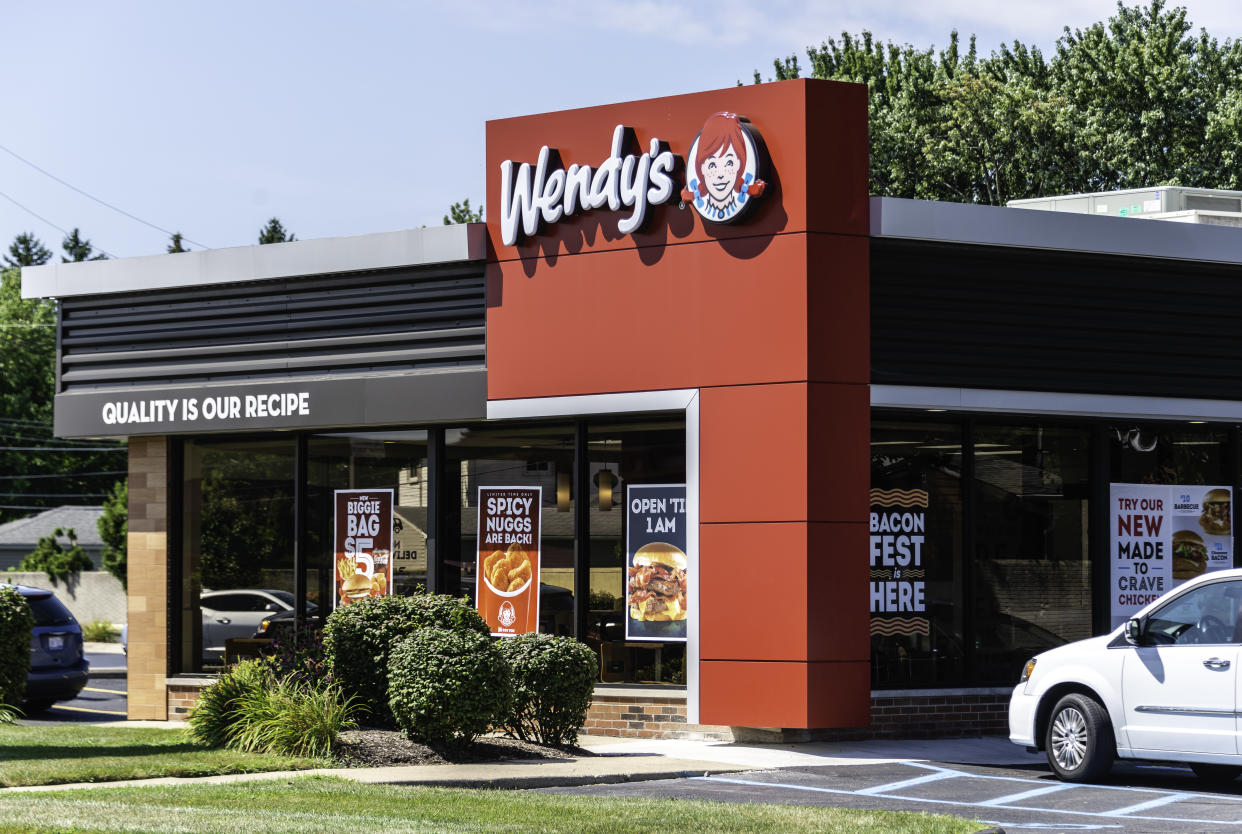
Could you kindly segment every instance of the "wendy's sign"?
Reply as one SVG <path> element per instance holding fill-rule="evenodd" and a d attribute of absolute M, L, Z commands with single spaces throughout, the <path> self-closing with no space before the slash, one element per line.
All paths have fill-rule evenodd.
<path fill-rule="evenodd" d="M 673 175 L 679 158 L 657 137 L 652 137 L 642 154 L 624 152 L 629 129 L 619 124 L 613 130 L 610 154 L 596 167 L 574 163 L 566 169 L 560 166 L 558 153 L 547 145 L 542 147 L 534 165 L 506 160 L 501 163 L 501 237 L 504 245 L 515 245 L 523 235 L 529 238 L 538 234 L 541 223 L 553 224 L 566 217 L 589 210 L 631 211 L 617 222 L 618 233 L 629 234 L 643 226 L 649 206 L 665 204 L 678 193 Z M 767 161 L 762 139 L 746 118 L 727 112 L 710 115 L 690 147 L 687 163 L 685 188 L 679 192 L 684 206 L 688 202 L 707 221 L 726 224 L 744 215 L 751 204 L 764 193 L 765 182 L 760 178 Z"/>

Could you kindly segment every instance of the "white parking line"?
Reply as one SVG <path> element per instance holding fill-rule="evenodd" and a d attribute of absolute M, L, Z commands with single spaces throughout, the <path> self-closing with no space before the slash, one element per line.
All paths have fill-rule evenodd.
<path fill-rule="evenodd" d="M 877 786 L 854 792 L 860 795 L 872 795 L 892 792 L 898 790 L 945 779 L 968 775 L 961 772 L 948 770 L 942 770 L 924 776 Z"/>
<path fill-rule="evenodd" d="M 1122 816 L 1149 821 L 1232 827 L 1242 826 L 1242 817 L 1235 819 L 1211 819 L 1151 816 L 1130 816 L 1139 812 L 1172 804 L 1183 800 L 1204 798 L 1203 794 L 1180 792 L 1166 792 L 1148 788 L 1075 784 L 1048 784 L 1045 780 L 971 773 L 920 762 L 903 762 L 902 765 L 934 771 L 927 776 L 854 790 L 753 780 L 721 776 L 690 777 L 692 781 L 705 781 L 754 787 L 937 804 L 965 808 L 1005 809 L 1025 812 L 1055 814 L 1102 819 L 1116 819 Z M 892 791 L 954 777 L 965 777 L 969 779 L 1025 783 L 1039 786 L 1027 791 L 978 802 L 899 795 Z M 1108 811 L 1085 811 L 1066 808 L 1035 807 L 1011 804 L 1035 796 L 1051 794 L 1072 788 L 1121 793 L 1162 794 L 1156 798 Z M 1225 804 L 1242 802 L 1242 797 L 1212 793 L 1209 798 Z M 1039 823 L 1031 823 L 1024 827 L 1039 827 Z"/>
<path fill-rule="evenodd" d="M 1036 797 L 1077 787 L 1071 784 L 1056 784 L 1004 796 L 978 803 L 981 806 L 995 806 L 1006 805 Z"/>
<path fill-rule="evenodd" d="M 1160 797 L 1141 803 L 1106 812 L 1105 815 L 1110 816 L 1122 816 L 1131 814 L 1152 808 L 1158 807 L 1194 797 L 1194 794 L 1180 793 L 1175 793 Z"/>

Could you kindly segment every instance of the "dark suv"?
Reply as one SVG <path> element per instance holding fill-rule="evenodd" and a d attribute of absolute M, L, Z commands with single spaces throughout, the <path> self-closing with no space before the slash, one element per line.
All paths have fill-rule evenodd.
<path fill-rule="evenodd" d="M 83 639 L 81 629 L 71 612 L 49 591 L 19 585 L 14 587 L 23 595 L 33 611 L 34 623 L 29 672 L 27 681 L 23 711 L 29 714 L 45 710 L 57 701 L 74 699 L 87 683 L 89 664 L 83 653 Z"/>

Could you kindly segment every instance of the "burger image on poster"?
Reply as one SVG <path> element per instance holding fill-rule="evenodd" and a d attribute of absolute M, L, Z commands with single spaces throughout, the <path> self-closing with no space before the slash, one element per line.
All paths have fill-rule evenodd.
<path fill-rule="evenodd" d="M 1207 535 L 1228 535 L 1231 531 L 1231 498 L 1229 489 L 1217 488 L 1207 492 L 1202 501 L 1202 512 L 1199 519 L 1199 525 Z"/>
<path fill-rule="evenodd" d="M 352 602 L 365 598 L 371 594 L 372 586 L 372 579 L 364 574 L 360 573 L 355 573 L 346 577 L 341 584 L 341 597 L 346 602 Z"/>
<path fill-rule="evenodd" d="M 1173 551 L 1172 574 L 1174 580 L 1186 580 L 1202 574 L 1207 569 L 1208 555 L 1207 549 L 1201 536 L 1191 530 L 1179 530 L 1173 533 Z"/>

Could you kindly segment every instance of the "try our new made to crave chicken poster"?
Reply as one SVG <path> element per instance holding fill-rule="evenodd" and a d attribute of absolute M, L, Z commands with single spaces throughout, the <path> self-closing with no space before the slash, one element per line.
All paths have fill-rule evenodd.
<path fill-rule="evenodd" d="M 1207 572 L 1233 567 L 1232 492 L 1231 487 L 1202 485 L 1154 485 L 1115 483 L 1110 485 L 1111 595 L 1111 623 L 1114 628 L 1122 624 L 1137 611 L 1181 583 Z"/>
<path fill-rule="evenodd" d="M 629 485 L 626 498 L 627 575 L 626 596 L 626 639 L 671 642 L 687 640 L 687 581 L 688 577 L 686 492 L 685 484 L 673 485 Z"/>
<path fill-rule="evenodd" d="M 381 597 L 390 594 L 392 586 L 392 565 L 393 489 L 334 490 L 334 561 L 335 589 L 333 607 L 350 604 L 369 597 Z"/>
<path fill-rule="evenodd" d="M 479 486 L 476 580 L 476 602 L 478 611 L 487 623 L 492 636 L 511 636 L 538 631 L 541 509 L 541 487 L 495 487 Z"/>

